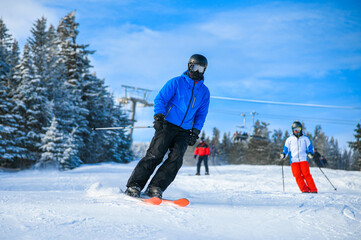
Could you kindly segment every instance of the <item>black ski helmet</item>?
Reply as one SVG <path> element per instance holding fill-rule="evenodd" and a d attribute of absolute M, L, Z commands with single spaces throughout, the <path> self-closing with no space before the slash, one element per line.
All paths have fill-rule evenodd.
<path fill-rule="evenodd" d="M 303 127 L 301 123 L 298 121 L 294 121 L 292 125 L 292 130 L 293 134 L 294 134 L 298 137 L 302 135 L 303 134 L 302 131 Z M 296 128 L 300 128 L 302 130 L 298 133 L 295 133 L 294 130 Z"/>
<path fill-rule="evenodd" d="M 207 67 L 208 63 L 207 59 L 203 55 L 197 54 L 195 54 L 191 56 L 188 62 L 188 69 L 190 78 L 191 78 L 194 80 L 199 80 L 203 79 L 203 75 Z M 193 66 L 195 65 L 199 65 L 204 67 L 204 68 L 203 72 L 195 71 L 193 71 Z"/>

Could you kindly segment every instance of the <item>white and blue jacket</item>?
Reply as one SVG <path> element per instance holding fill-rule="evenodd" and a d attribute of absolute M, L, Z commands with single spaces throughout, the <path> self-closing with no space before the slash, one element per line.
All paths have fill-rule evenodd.
<path fill-rule="evenodd" d="M 285 145 L 283 151 L 286 157 L 289 153 L 290 155 L 290 161 L 291 163 L 296 162 L 308 161 L 308 153 L 310 153 L 314 154 L 314 151 L 313 146 L 309 138 L 309 137 L 303 135 L 298 138 L 294 135 L 292 134 L 291 136 L 286 139 Z"/>
<path fill-rule="evenodd" d="M 196 82 L 189 77 L 186 70 L 181 76 L 173 78 L 166 83 L 155 98 L 154 111 L 155 114 L 161 114 L 165 115 L 165 120 L 186 130 L 194 128 L 201 130 L 204 124 L 208 111 L 210 100 L 210 93 L 208 89 L 204 84 L 204 80 L 203 79 Z"/>

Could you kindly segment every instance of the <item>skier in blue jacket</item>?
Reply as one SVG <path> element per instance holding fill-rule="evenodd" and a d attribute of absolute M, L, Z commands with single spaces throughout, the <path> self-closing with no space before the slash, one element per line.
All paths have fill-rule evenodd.
<path fill-rule="evenodd" d="M 206 58 L 199 54 L 193 54 L 188 61 L 188 70 L 181 75 L 170 80 L 166 83 L 155 98 L 154 109 L 154 124 L 155 134 L 152 140 L 145 156 L 139 162 L 133 171 L 128 181 L 125 193 L 130 196 L 139 197 L 141 191 L 144 187 L 157 166 L 162 162 L 164 157 L 168 150 L 170 151 L 167 158 L 159 168 L 151 180 L 145 192 L 148 196 L 162 198 L 162 194 L 175 178 L 183 162 L 183 157 L 188 145 L 193 146 L 196 142 L 203 126 L 207 115 L 210 101 L 210 94 L 208 89 L 204 84 L 204 73 L 207 67 L 208 63 Z"/>

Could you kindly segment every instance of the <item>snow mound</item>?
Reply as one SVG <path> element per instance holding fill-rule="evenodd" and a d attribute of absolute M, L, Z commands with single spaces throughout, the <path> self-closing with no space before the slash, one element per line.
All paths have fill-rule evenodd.
<path fill-rule="evenodd" d="M 121 188 L 113 187 L 109 187 L 107 188 L 102 186 L 102 184 L 98 182 L 94 183 L 86 190 L 87 195 L 90 197 L 96 198 L 103 197 L 119 197 L 120 189 Z"/>

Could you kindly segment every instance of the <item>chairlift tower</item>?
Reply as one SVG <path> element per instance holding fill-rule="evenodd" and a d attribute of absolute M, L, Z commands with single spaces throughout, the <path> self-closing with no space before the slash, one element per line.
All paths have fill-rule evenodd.
<path fill-rule="evenodd" d="M 258 113 L 254 111 L 253 110 L 250 114 L 252 115 L 252 126 L 254 130 L 254 125 L 255 125 L 254 121 L 255 115 L 259 114 Z M 249 136 L 251 136 L 250 132 L 249 131 Z M 251 128 L 248 130 L 251 131 Z"/>
<path fill-rule="evenodd" d="M 243 117 L 243 128 L 245 128 L 246 124 L 246 118 L 245 120 L 246 114 L 243 113 L 242 112 L 241 117 Z"/>
<path fill-rule="evenodd" d="M 154 103 L 152 103 L 148 102 L 149 96 L 152 91 L 152 90 L 141 88 L 130 86 L 125 85 L 121 85 L 121 86 L 124 90 L 124 97 L 121 98 L 120 101 L 123 104 L 127 104 L 131 103 L 131 114 L 130 119 L 131 121 L 130 136 L 132 140 L 133 129 L 135 121 L 135 116 L 137 103 L 138 103 L 142 104 L 138 106 L 143 107 L 149 107 L 154 106 Z"/>

